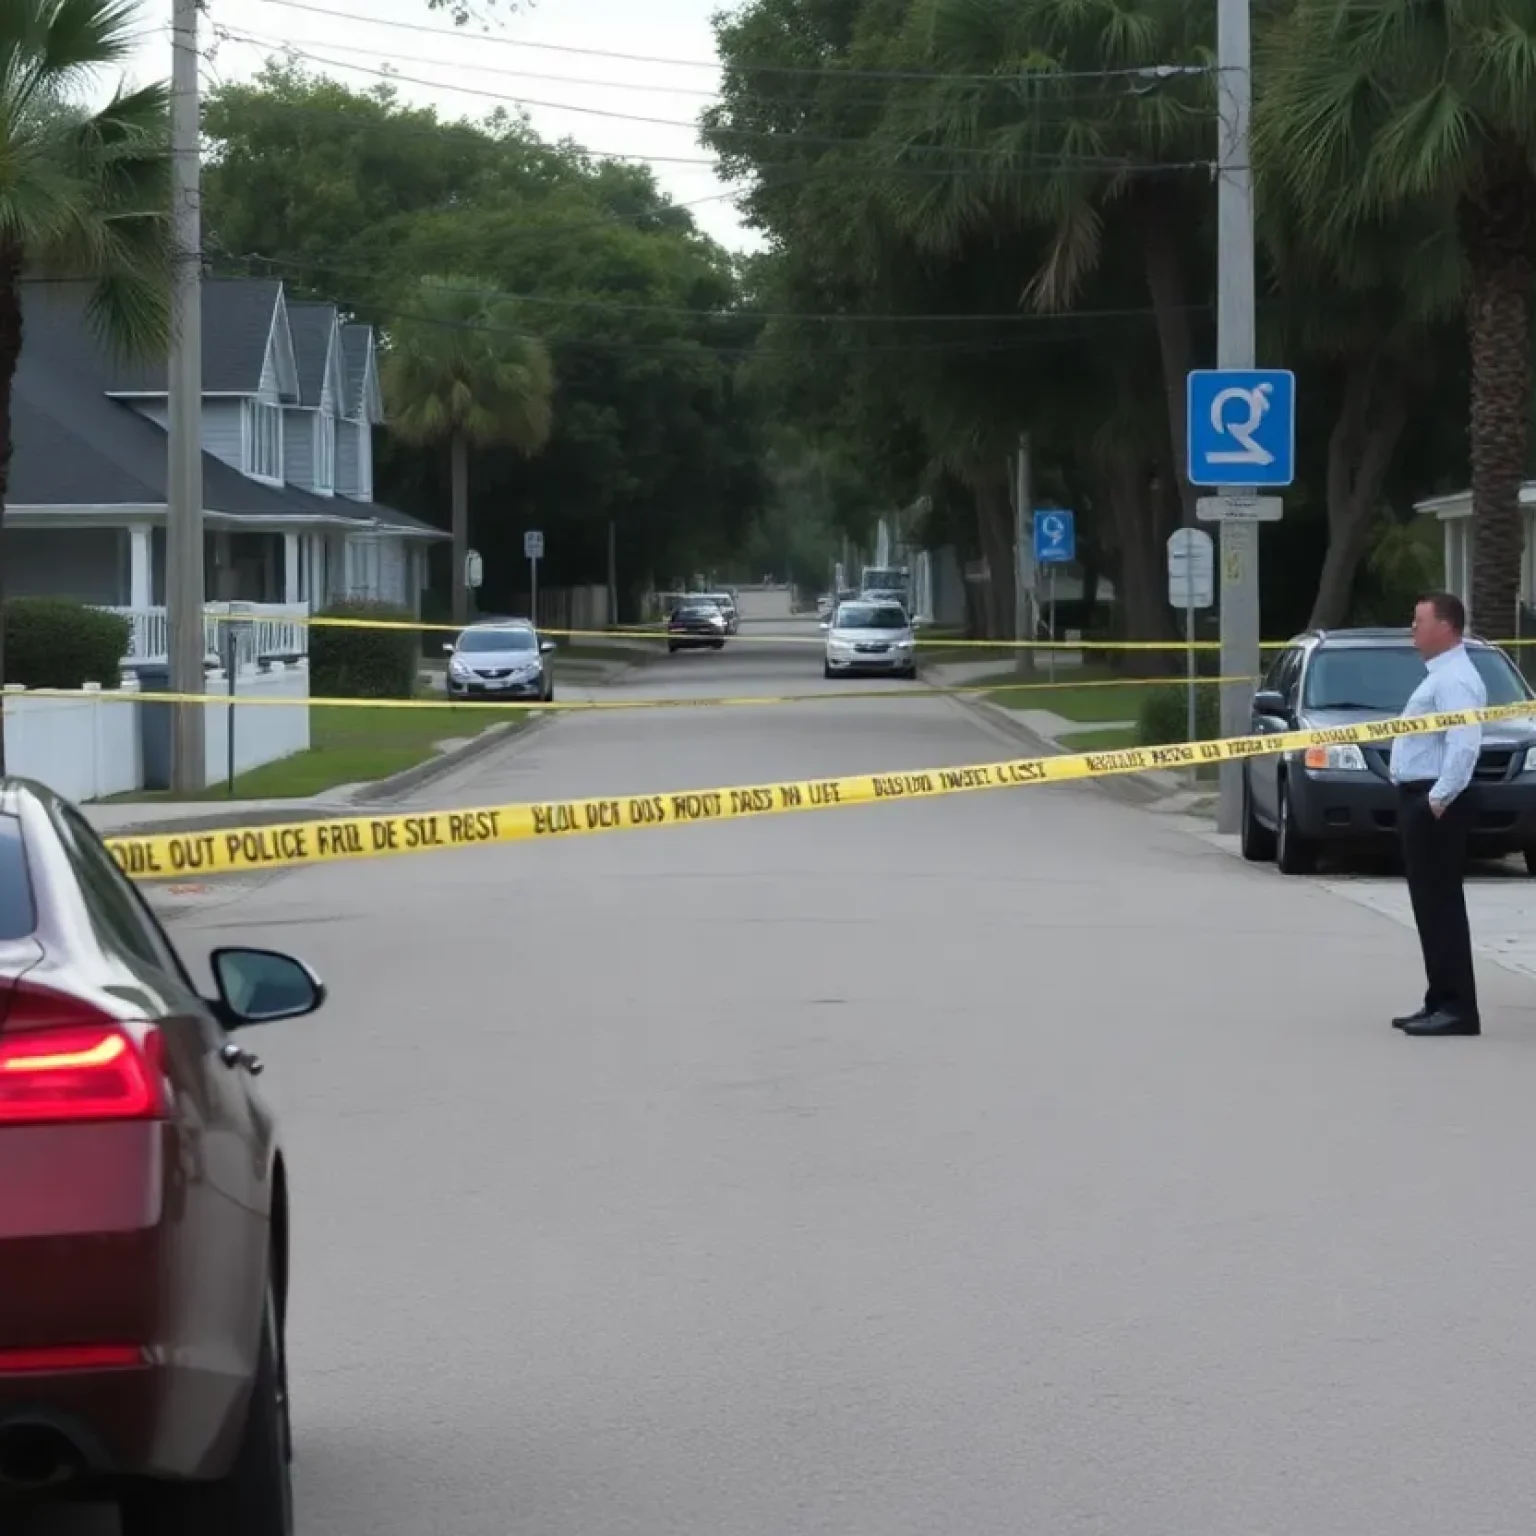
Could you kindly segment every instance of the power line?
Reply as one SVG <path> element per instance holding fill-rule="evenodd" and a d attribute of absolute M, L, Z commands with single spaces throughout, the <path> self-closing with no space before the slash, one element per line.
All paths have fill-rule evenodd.
<path fill-rule="evenodd" d="M 751 308 L 704 310 L 694 307 L 628 303 L 596 298 L 526 294 L 503 290 L 449 285 L 436 286 L 434 291 L 491 301 L 557 308 L 588 309 L 615 313 L 664 315 L 678 317 L 814 323 L 915 324 L 1003 324 L 1012 323 L 1052 325 L 1080 320 L 1143 319 L 1155 312 L 1148 306 L 1067 311 L 1039 314 L 1012 312 L 966 314 L 952 313 L 850 313 L 760 310 Z M 323 272 L 339 278 L 373 280 L 386 274 L 326 262 L 277 257 L 258 252 L 239 253 L 222 251 L 214 253 L 226 260 L 278 268 Z M 1179 306 L 1192 314 L 1209 310 L 1208 303 Z"/>
<path fill-rule="evenodd" d="M 962 74 L 926 71 L 872 70 L 676 59 L 497 36 L 493 34 L 474 34 L 474 42 L 642 64 L 795 77 L 939 82 L 1006 83 L 1011 80 L 1088 80 L 1133 79 L 1157 81 L 1178 77 L 1208 77 L 1218 73 L 1215 66 L 1200 64 L 1165 64 L 1076 71 L 1052 70 L 1022 71 L 1010 77 L 996 74 Z M 300 0 L 262 0 L 266 4 L 345 21 L 445 37 L 466 38 L 464 31 L 334 9 Z"/>
<path fill-rule="evenodd" d="M 888 164 L 879 173 L 898 176 L 982 177 L 1052 175 L 1067 171 L 1122 175 L 1159 174 L 1183 171 L 1211 172 L 1212 162 L 1206 160 L 1142 162 L 1114 157 L 1092 158 L 1045 155 L 1024 158 L 1003 168 L 992 162 L 965 167 Z M 328 119 L 344 121 L 348 127 L 420 135 L 478 134 L 494 145 L 493 124 L 465 120 L 437 123 L 430 128 L 394 123 L 387 117 L 371 122 L 342 117 L 324 103 L 284 103 L 284 110 L 308 111 Z M 344 61 L 329 60 L 292 47 L 285 50 L 307 61 L 361 72 L 389 82 L 406 82 L 486 97 L 508 106 L 529 105 L 623 117 L 593 109 L 527 101 L 475 89 L 416 79 L 390 70 L 367 69 Z M 722 156 L 672 156 L 600 149 L 567 140 L 537 146 L 556 154 L 562 142 L 593 160 L 629 161 L 642 164 L 706 166 L 719 169 Z M 723 133 L 778 143 L 816 147 L 868 148 L 871 140 L 819 138 L 792 132 L 728 129 Z M 979 161 L 988 151 L 935 145 L 902 145 L 902 153 L 965 154 Z M 816 168 L 818 174 L 868 174 L 869 167 Z M 696 127 L 686 122 L 642 117 L 628 120 L 680 127 Z M 758 187 L 745 186 L 732 195 L 747 196 Z M 803 165 L 766 170 L 809 171 Z"/>
<path fill-rule="evenodd" d="M 745 100 L 777 105 L 778 98 L 755 92 L 725 94 L 717 89 L 614 79 L 596 79 L 501 67 L 460 60 L 412 57 L 411 65 L 472 72 L 507 79 L 531 80 L 612 91 L 695 97 L 724 104 Z M 230 41 L 279 50 L 299 52 L 297 43 L 215 23 L 217 30 Z M 379 59 L 381 50 L 361 44 L 320 41 L 304 45 L 340 53 Z M 1102 91 L 1050 95 L 1051 104 L 1098 102 L 1105 99 Z M 888 98 L 886 93 L 839 99 L 845 105 L 881 106 Z M 1021 77 L 1044 84 L 1074 76 L 1041 75 Z M 838 80 L 861 77 L 827 72 L 820 78 Z M 566 105 L 533 103 L 563 110 L 584 110 Z M 1006 76 L 986 77 L 1001 85 L 1013 83 Z M 408 25 L 380 20 L 379 25 Z M 805 97 L 793 104 L 810 105 Z M 933 80 L 944 81 L 951 77 L 933 76 Z M 1127 79 L 1124 84 L 1135 87 L 1136 81 Z M 354 66 L 337 63 L 336 67 L 349 68 Z M 463 39 L 463 33 L 448 34 Z M 424 28 L 435 34 L 438 29 Z"/>
<path fill-rule="evenodd" d="M 621 112 L 579 104 L 534 100 L 472 86 L 428 79 L 389 68 L 373 67 L 319 55 L 291 44 L 225 28 L 215 28 L 223 38 L 274 48 L 315 64 L 352 71 L 390 82 L 400 82 L 493 101 L 502 105 L 567 112 L 624 122 L 687 129 L 698 134 L 701 125 L 697 122 Z M 795 143 L 821 148 L 866 148 L 869 139 L 812 135 L 801 132 L 733 127 L 719 128 L 719 133 L 733 137 Z M 902 151 L 962 156 L 977 159 L 991 155 L 984 147 L 904 144 Z M 1135 164 L 1122 157 L 1082 158 L 1082 169 L 1113 171 L 1135 170 Z M 1211 161 L 1169 165 L 1167 169 L 1210 169 Z M 1060 157 L 1053 157 L 1053 165 L 1061 164 Z"/>
<path fill-rule="evenodd" d="M 608 337 L 561 335 L 543 338 L 550 346 L 579 348 L 613 354 L 715 356 L 743 358 L 774 357 L 803 357 L 808 354 L 848 356 L 914 354 L 923 355 L 969 355 L 1013 352 L 1040 345 L 1057 345 L 1094 339 L 1108 334 L 1093 311 L 1071 318 L 1094 323 L 1073 335 L 1053 330 L 1049 335 L 963 340 L 844 344 L 822 348 L 802 346 L 770 347 L 713 343 L 689 335 L 653 342 Z M 482 322 L 460 321 L 369 300 L 333 296 L 327 301 L 350 313 L 379 315 L 396 322 L 458 332 L 524 338 L 536 333 L 528 329 Z M 1153 315 L 1149 309 L 1125 314 L 1120 320 L 1121 326 L 1134 319 L 1150 322 Z M 729 320 L 731 314 L 699 311 L 694 314 L 702 322 Z M 242 273 L 224 273 L 228 276 L 246 276 Z"/>

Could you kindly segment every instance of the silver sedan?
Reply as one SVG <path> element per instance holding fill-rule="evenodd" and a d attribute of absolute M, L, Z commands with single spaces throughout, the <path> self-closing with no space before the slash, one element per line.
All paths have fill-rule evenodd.
<path fill-rule="evenodd" d="M 847 601 L 840 603 L 833 618 L 820 626 L 826 633 L 824 677 L 864 673 L 892 675 L 914 680 L 917 675 L 913 624 L 903 607 L 891 602 Z"/>

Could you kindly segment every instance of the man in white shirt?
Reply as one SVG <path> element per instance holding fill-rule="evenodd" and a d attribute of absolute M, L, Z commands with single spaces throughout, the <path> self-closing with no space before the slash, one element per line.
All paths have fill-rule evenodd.
<path fill-rule="evenodd" d="M 1394 739 L 1389 770 L 1399 792 L 1398 818 L 1406 875 L 1428 983 L 1422 1008 L 1393 1022 L 1405 1035 L 1427 1037 L 1479 1035 L 1481 1031 L 1463 881 L 1468 835 L 1475 813 L 1474 775 L 1482 740 L 1480 723 Z M 1404 718 L 1480 709 L 1486 705 L 1486 688 L 1463 643 L 1466 618 L 1463 603 L 1451 593 L 1427 593 L 1415 606 L 1412 639 L 1428 670 L 1403 711 Z"/>

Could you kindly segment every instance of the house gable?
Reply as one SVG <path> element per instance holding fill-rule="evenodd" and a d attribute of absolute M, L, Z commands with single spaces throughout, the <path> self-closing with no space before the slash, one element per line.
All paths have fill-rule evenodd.
<path fill-rule="evenodd" d="M 257 393 L 259 399 L 274 404 L 298 404 L 301 398 L 298 368 L 286 301 L 280 285 L 275 298 Z"/>

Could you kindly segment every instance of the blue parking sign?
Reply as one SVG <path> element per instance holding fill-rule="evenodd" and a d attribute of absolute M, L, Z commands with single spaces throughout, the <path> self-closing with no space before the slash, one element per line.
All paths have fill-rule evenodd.
<path fill-rule="evenodd" d="M 1294 481 L 1295 439 L 1295 374 L 1288 370 L 1215 370 L 1193 370 L 1187 376 L 1187 458 L 1190 484 L 1205 487 L 1286 487 Z"/>
<path fill-rule="evenodd" d="M 1036 564 L 1043 565 L 1072 562 L 1075 558 L 1075 517 L 1073 511 L 1054 508 L 1044 508 L 1035 510 L 1033 522 L 1034 557 Z"/>

